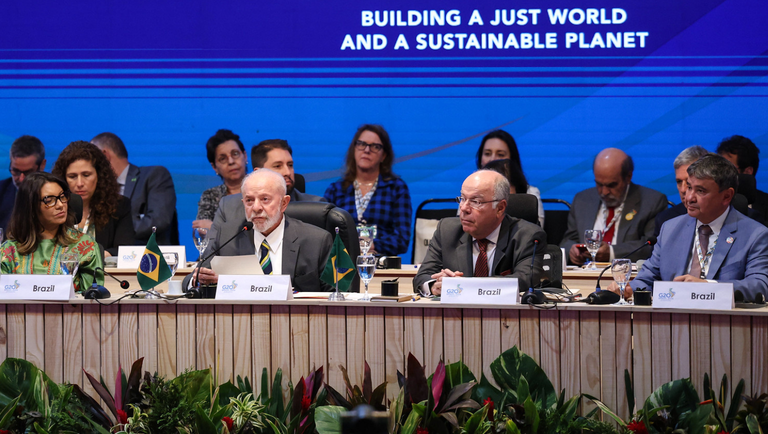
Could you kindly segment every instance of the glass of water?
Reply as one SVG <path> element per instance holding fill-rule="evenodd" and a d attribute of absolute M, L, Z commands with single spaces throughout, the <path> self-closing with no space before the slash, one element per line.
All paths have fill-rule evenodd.
<path fill-rule="evenodd" d="M 62 274 L 66 274 L 68 275 L 75 276 L 78 270 L 80 262 L 79 257 L 76 253 L 72 252 L 66 252 L 61 255 L 60 259 L 60 263 Z"/>
<path fill-rule="evenodd" d="M 204 228 L 193 228 L 193 240 L 195 246 L 199 252 L 200 256 L 199 260 L 202 260 L 203 253 L 207 247 L 209 242 L 207 235 L 208 235 L 208 229 Z"/>
<path fill-rule="evenodd" d="M 359 237 L 360 249 L 363 256 L 367 255 L 376 236 L 377 229 L 376 225 L 368 225 L 360 224 L 357 226 L 357 230 Z"/>
<path fill-rule="evenodd" d="M 164 253 L 163 255 L 166 262 L 171 272 L 171 277 L 167 280 L 172 280 L 178 268 L 179 264 L 179 255 L 175 251 L 170 253 Z"/>
<path fill-rule="evenodd" d="M 631 261 L 628 259 L 614 259 L 611 266 L 611 270 L 614 280 L 620 287 L 620 301 L 614 304 L 619 305 L 631 305 L 633 302 L 625 300 L 624 292 L 631 275 L 632 267 Z"/>
<path fill-rule="evenodd" d="M 591 266 L 590 270 L 597 270 L 596 261 L 596 255 L 602 243 L 602 237 L 603 233 L 599 230 L 586 230 L 584 234 L 584 238 L 586 247 L 592 258 Z"/>
<path fill-rule="evenodd" d="M 365 285 L 365 291 L 364 296 L 359 300 L 364 301 L 369 301 L 370 297 L 368 293 L 368 288 L 370 282 L 374 276 L 376 263 L 376 258 L 372 255 L 362 255 L 357 257 L 357 269 L 361 279 Z"/>

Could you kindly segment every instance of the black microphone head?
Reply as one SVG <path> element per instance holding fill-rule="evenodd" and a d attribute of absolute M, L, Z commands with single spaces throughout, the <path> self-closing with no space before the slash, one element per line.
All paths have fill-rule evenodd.
<path fill-rule="evenodd" d="M 127 280 L 124 280 L 120 281 L 120 287 L 123 289 L 128 289 L 130 286 L 129 282 Z"/>
<path fill-rule="evenodd" d="M 745 299 L 743 292 L 737 289 L 735 290 L 734 291 L 734 302 L 737 303 L 743 303 Z"/>
<path fill-rule="evenodd" d="M 92 287 L 87 290 L 84 294 L 84 299 L 105 299 L 111 296 L 110 292 L 103 286 L 94 284 Z"/>
<path fill-rule="evenodd" d="M 755 297 L 754 303 L 757 304 L 765 304 L 766 302 L 764 294 L 761 292 L 759 292 Z"/>
<path fill-rule="evenodd" d="M 620 299 L 619 294 L 606 290 L 596 291 L 589 295 L 586 300 L 586 304 L 604 305 L 617 303 Z"/>
<path fill-rule="evenodd" d="M 244 225 L 243 230 L 245 232 L 250 231 L 252 230 L 254 225 L 252 221 L 249 221 Z"/>
<path fill-rule="evenodd" d="M 652 246 L 656 244 L 657 241 L 657 237 L 653 236 L 651 236 L 647 239 L 646 244 L 647 244 Z"/>

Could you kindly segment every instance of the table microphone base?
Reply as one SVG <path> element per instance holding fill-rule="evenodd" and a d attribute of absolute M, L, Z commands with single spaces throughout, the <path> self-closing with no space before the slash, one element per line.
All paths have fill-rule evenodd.
<path fill-rule="evenodd" d="M 602 305 L 613 304 L 619 302 L 620 298 L 619 294 L 606 290 L 600 290 L 594 292 L 588 296 L 585 302 L 588 304 Z"/>
<path fill-rule="evenodd" d="M 521 304 L 545 304 L 547 300 L 545 295 L 542 291 L 538 290 L 534 290 L 525 293 L 522 297 Z"/>

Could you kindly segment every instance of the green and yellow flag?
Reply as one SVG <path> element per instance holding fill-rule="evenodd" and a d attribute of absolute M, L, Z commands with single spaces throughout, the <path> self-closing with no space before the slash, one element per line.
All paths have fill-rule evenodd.
<path fill-rule="evenodd" d="M 153 233 L 149 239 L 137 271 L 137 279 L 143 291 L 152 288 L 171 277 L 171 271 L 162 254 L 156 241 L 155 233 Z"/>
<path fill-rule="evenodd" d="M 336 234 L 330 255 L 321 277 L 322 281 L 335 287 L 336 281 L 338 278 L 339 286 L 339 290 L 344 292 L 348 291 L 355 276 L 355 265 L 348 253 L 339 235 Z"/>

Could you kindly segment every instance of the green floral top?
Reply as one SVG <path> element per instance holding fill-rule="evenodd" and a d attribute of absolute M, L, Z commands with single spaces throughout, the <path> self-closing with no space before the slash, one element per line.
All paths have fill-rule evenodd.
<path fill-rule="evenodd" d="M 103 265 L 101 255 L 96 243 L 93 238 L 74 229 L 68 229 L 70 235 L 75 238 L 76 242 L 68 246 L 57 244 L 54 239 L 42 240 L 34 253 L 22 255 L 17 250 L 18 243 L 12 239 L 4 242 L 0 248 L 0 273 L 5 274 L 64 274 L 61 268 L 60 259 L 64 252 L 76 252 L 81 259 L 78 273 L 74 281 L 75 290 L 79 292 L 91 287 L 95 277 L 98 284 L 102 286 L 104 282 Z"/>

